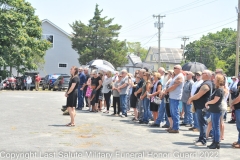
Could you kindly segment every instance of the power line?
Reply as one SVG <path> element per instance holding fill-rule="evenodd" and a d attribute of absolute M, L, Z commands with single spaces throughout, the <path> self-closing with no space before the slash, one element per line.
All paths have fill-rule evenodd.
<path fill-rule="evenodd" d="M 169 15 L 178 13 L 182 12 L 196 8 L 206 5 L 212 3 L 216 1 L 219 1 L 217 0 L 213 0 L 213 1 L 206 3 L 205 4 L 194 7 L 186 9 L 186 10 L 179 11 L 167 14 Z"/>
<path fill-rule="evenodd" d="M 163 32 L 166 33 L 175 33 L 182 32 L 189 31 L 197 29 L 203 28 L 214 25 L 215 24 L 216 24 L 227 21 L 231 19 L 236 18 L 236 16 L 229 18 L 225 20 L 221 21 L 208 25 L 204 26 L 191 29 L 179 31 L 169 32 Z"/>
<path fill-rule="evenodd" d="M 142 45 L 144 46 L 152 40 L 156 34 L 154 34 L 149 40 L 149 41 Z"/>

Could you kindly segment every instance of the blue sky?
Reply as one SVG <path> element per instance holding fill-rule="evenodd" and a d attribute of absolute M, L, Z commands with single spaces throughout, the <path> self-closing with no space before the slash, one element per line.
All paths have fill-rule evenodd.
<path fill-rule="evenodd" d="M 48 19 L 67 32 L 71 34 L 72 30 L 69 25 L 76 20 L 81 20 L 83 23 L 88 24 L 88 20 L 92 18 L 95 10 L 95 5 L 99 4 L 99 9 L 103 9 L 102 16 L 107 16 L 110 18 L 115 18 L 113 22 L 123 26 L 122 27 L 119 37 L 120 40 L 125 40 L 132 42 L 141 42 L 142 46 L 146 48 L 158 45 L 157 30 L 154 26 L 154 22 L 158 20 L 152 17 L 153 14 L 157 14 L 166 15 L 166 17 L 162 19 L 164 26 L 161 31 L 161 47 L 168 47 L 179 48 L 183 42 L 180 37 L 189 36 L 190 40 L 186 43 L 199 39 L 204 34 L 211 32 L 215 32 L 219 31 L 223 28 L 237 28 L 237 15 L 235 7 L 237 6 L 238 0 L 84 0 L 28 0 L 36 10 L 36 15 L 38 15 L 40 19 Z"/>

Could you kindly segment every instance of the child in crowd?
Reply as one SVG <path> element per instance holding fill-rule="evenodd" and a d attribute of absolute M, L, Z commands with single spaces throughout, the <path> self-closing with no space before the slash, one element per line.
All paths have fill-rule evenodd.
<path fill-rule="evenodd" d="M 97 108 L 95 107 L 96 105 L 95 106 L 96 100 L 95 96 L 96 94 L 96 84 L 92 84 L 91 86 L 92 92 L 91 91 L 90 105 L 91 105 L 90 108 L 90 112 L 97 112 Z"/>

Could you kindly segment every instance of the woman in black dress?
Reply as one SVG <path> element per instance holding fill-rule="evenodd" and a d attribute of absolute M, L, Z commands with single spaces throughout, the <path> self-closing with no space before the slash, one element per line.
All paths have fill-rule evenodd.
<path fill-rule="evenodd" d="M 70 70 L 71 77 L 70 79 L 69 86 L 66 93 L 65 92 L 65 97 L 67 97 L 67 109 L 69 113 L 71 118 L 71 122 L 66 125 L 68 126 L 75 126 L 74 118 L 76 115 L 75 109 L 77 104 L 77 97 L 79 81 L 80 81 L 78 75 L 78 68 L 76 67 L 72 67 Z"/>

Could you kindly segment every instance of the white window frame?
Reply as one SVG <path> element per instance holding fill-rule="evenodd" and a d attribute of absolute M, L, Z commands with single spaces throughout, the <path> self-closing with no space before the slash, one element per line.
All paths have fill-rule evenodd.
<path fill-rule="evenodd" d="M 48 49 L 54 49 L 54 47 L 55 35 L 53 34 L 42 34 L 43 37 L 44 35 L 44 39 L 47 40 L 45 37 L 46 36 L 53 36 L 53 40 L 52 47 Z"/>
<path fill-rule="evenodd" d="M 68 63 L 58 63 L 58 69 L 59 68 L 68 68 Z M 62 64 L 66 64 L 66 67 L 60 67 L 59 65 Z"/>

